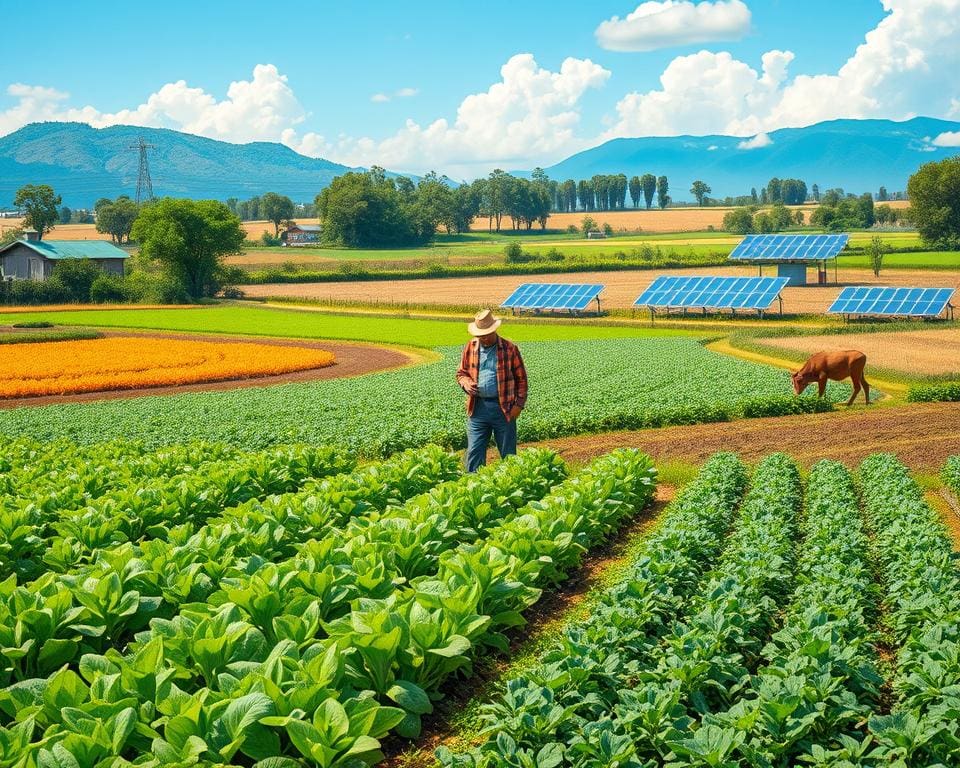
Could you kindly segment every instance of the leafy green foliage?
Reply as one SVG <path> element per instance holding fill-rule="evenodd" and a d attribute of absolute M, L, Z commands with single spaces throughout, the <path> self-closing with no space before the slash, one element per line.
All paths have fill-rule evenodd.
<path fill-rule="evenodd" d="M 131 436 L 157 445 L 201 436 L 250 446 L 303 442 L 337 444 L 363 455 L 379 456 L 432 442 L 449 447 L 463 447 L 466 438 L 463 400 L 453 383 L 461 348 L 443 348 L 440 362 L 360 378 L 317 382 L 251 390 L 196 394 L 0 412 L 0 426 L 4 431 L 46 438 L 67 434 L 78 440 L 94 441 L 113 436 Z M 520 441 L 533 441 L 573 434 L 730 420 L 745 415 L 767 415 L 828 407 L 820 403 L 791 397 L 789 376 L 779 370 L 713 353 L 692 339 L 609 339 L 563 343 L 528 343 L 521 346 L 531 383 L 530 403 L 518 423 Z M 845 386 L 828 389 L 833 399 Z M 420 326 L 398 325 L 415 333 Z M 590 377 L 584 376 L 584 366 L 589 365 Z"/>
<path fill-rule="evenodd" d="M 960 243 L 960 172 L 960 158 L 950 157 L 938 162 L 926 163 L 909 178 L 907 189 L 911 203 L 910 220 L 917 228 L 924 242 L 942 247 L 956 248 Z"/>
<path fill-rule="evenodd" d="M 960 382 L 945 382 L 943 383 L 917 384 L 911 385 L 906 399 L 910 402 L 960 402 Z"/>
<path fill-rule="evenodd" d="M 381 759 L 380 740 L 390 732 L 413 737 L 451 675 L 469 672 L 473 657 L 488 644 L 500 647 L 497 633 L 523 620 L 518 613 L 538 599 L 540 587 L 564 577 L 585 551 L 645 504 L 654 492 L 655 474 L 648 456 L 623 450 L 601 458 L 567 481 L 562 463 L 548 451 L 529 451 L 470 476 L 439 483 L 452 472 L 451 457 L 432 447 L 317 481 L 311 489 L 240 504 L 196 527 L 186 523 L 149 538 L 106 547 L 91 564 L 64 575 L 50 573 L 21 587 L 13 577 L 0 584 L 0 646 L 6 687 L 0 690 L 0 758 L 22 765 L 153 765 L 364 766 Z M 13 474 L 35 447 L 20 440 L 9 445 L 0 468 L 0 478 Z M 409 532 L 432 561 L 408 573 Z M 130 459 L 119 444 L 109 447 L 122 462 Z M 425 483 L 435 488 L 410 498 Z"/>

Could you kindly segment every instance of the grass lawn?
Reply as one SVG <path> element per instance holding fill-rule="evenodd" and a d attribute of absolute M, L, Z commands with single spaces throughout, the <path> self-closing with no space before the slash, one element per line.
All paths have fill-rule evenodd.
<path fill-rule="evenodd" d="M 926 252 L 898 253 L 888 253 L 883 256 L 883 269 L 919 269 L 942 270 L 960 270 L 960 252 L 954 251 L 942 252 Z M 840 256 L 838 263 L 839 267 L 862 268 L 870 268 L 869 256 L 863 255 Z"/>
<path fill-rule="evenodd" d="M 18 322 L 45 320 L 61 326 L 69 325 L 168 330 L 172 331 L 334 339 L 390 343 L 431 348 L 436 346 L 462 343 L 468 338 L 464 322 L 457 320 L 439 320 L 369 317 L 263 307 L 227 305 L 194 309 L 140 310 L 131 309 L 60 311 L 17 314 Z M 552 323 L 510 323 L 508 318 L 503 329 L 504 336 L 517 341 L 556 341 L 590 339 L 669 337 L 701 335 L 694 331 L 586 324 L 580 325 Z"/>

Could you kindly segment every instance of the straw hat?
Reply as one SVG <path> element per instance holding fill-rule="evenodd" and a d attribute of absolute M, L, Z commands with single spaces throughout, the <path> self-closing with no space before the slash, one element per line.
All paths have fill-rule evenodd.
<path fill-rule="evenodd" d="M 495 332 L 499 327 L 501 323 L 501 319 L 495 317 L 490 309 L 484 309 L 477 313 L 473 322 L 468 324 L 468 332 L 474 336 L 483 336 Z"/>

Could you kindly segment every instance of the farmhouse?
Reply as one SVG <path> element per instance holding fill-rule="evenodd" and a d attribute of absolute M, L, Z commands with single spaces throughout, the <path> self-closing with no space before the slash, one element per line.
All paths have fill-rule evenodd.
<path fill-rule="evenodd" d="M 317 243 L 322 229 L 319 225 L 301 225 L 293 224 L 284 232 L 284 238 L 287 244 L 291 246 L 299 246 Z"/>
<path fill-rule="evenodd" d="M 42 241 L 37 238 L 37 233 L 31 230 L 26 232 L 26 238 L 14 242 L 0 248 L 0 271 L 4 279 L 21 279 L 44 280 L 49 278 L 58 262 L 67 259 L 89 259 L 98 264 L 104 271 L 122 276 L 124 269 L 124 260 L 129 257 L 126 252 L 107 242 L 95 240 L 85 241 Z"/>

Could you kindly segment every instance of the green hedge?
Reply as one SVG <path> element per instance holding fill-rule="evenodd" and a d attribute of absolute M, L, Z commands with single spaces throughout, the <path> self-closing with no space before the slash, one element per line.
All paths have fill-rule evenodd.
<path fill-rule="evenodd" d="M 907 400 L 910 402 L 960 402 L 960 382 L 946 382 L 942 383 L 920 384 L 911 386 L 908 392 Z"/>

